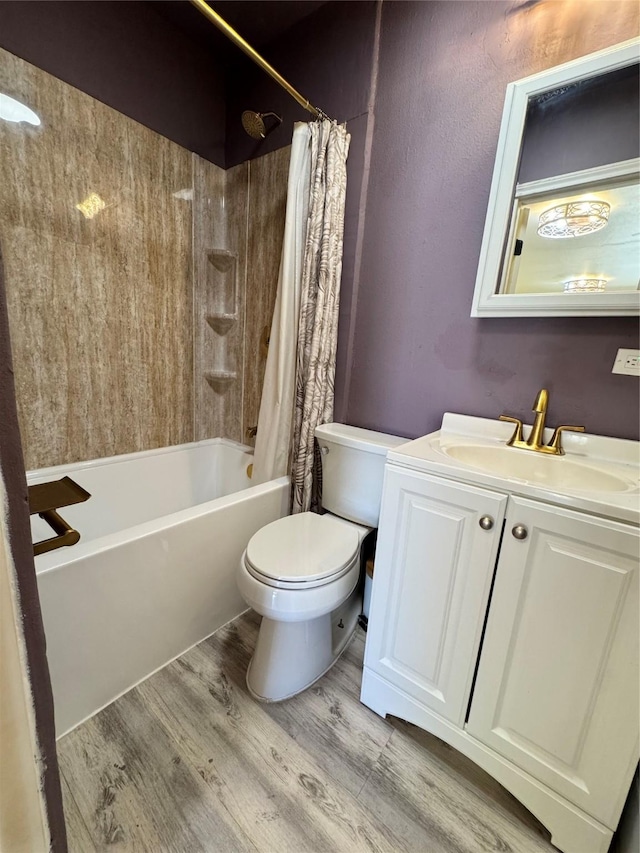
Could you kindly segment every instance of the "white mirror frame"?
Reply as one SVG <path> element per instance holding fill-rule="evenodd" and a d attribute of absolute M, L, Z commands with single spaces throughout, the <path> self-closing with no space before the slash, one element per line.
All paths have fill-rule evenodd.
<path fill-rule="evenodd" d="M 579 316 L 636 316 L 640 314 L 640 292 L 622 293 L 558 294 L 496 294 L 507 232 L 510 224 L 522 139 L 529 99 L 545 92 L 626 67 L 640 61 L 640 37 L 625 42 L 509 84 L 507 88 L 476 281 L 471 317 Z"/>

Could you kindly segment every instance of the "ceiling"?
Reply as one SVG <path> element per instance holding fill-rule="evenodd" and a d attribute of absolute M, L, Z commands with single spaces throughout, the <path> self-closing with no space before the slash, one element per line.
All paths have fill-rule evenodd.
<path fill-rule="evenodd" d="M 210 0 L 209 4 L 254 47 L 259 48 L 272 41 L 325 4 L 328 0 Z M 228 39 L 187 0 L 148 0 L 155 11 L 195 41 L 210 49 L 219 57 L 222 53 L 224 59 L 237 53 L 238 48 L 231 44 Z"/>

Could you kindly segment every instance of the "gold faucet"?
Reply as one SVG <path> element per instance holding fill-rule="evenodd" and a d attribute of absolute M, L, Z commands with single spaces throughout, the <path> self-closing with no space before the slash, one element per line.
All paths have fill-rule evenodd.
<path fill-rule="evenodd" d="M 564 451 L 561 444 L 561 435 L 563 431 L 585 432 L 585 426 L 564 425 L 556 427 L 548 445 L 544 445 L 544 434 L 549 394 L 546 389 L 541 389 L 538 394 L 532 410 L 537 413 L 528 438 L 524 441 L 523 434 L 523 425 L 521 420 L 507 415 L 501 415 L 499 420 L 515 423 L 516 427 L 512 436 L 506 445 L 526 450 L 553 455 L 563 455 Z"/>

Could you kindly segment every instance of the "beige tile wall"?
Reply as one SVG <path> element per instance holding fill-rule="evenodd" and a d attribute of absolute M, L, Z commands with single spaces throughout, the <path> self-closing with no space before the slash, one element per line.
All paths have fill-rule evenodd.
<path fill-rule="evenodd" d="M 41 127 L 0 122 L 0 235 L 4 256 L 20 421 L 27 469 L 182 443 L 219 435 L 246 442 L 247 428 L 256 425 L 266 358 L 265 335 L 273 313 L 284 224 L 289 147 L 225 172 L 72 87 L 0 49 L 0 90 L 31 106 L 42 119 Z M 107 205 L 90 220 L 75 205 L 95 192 Z"/>
<path fill-rule="evenodd" d="M 244 355 L 244 314 L 245 292 L 244 272 L 247 192 L 246 163 L 227 173 L 194 154 L 194 359 L 195 439 L 223 436 L 241 441 L 242 371 Z"/>
<path fill-rule="evenodd" d="M 191 153 L 59 80 L 0 49 L 0 90 L 30 106 L 42 119 L 41 127 L 0 121 L 0 238 L 3 248 L 20 422 L 27 469 L 185 442 L 193 439 L 193 371 L 190 202 L 175 197 L 173 193 L 192 187 Z M 86 219 L 75 206 L 94 192 L 107 204 L 93 219 Z"/>
<path fill-rule="evenodd" d="M 267 352 L 266 345 L 275 303 L 284 226 L 290 146 L 235 167 L 219 175 L 211 165 L 198 157 L 195 162 L 194 221 L 195 318 L 195 422 L 197 439 L 223 435 L 240 442 L 254 444 L 247 431 L 257 423 Z"/>
<path fill-rule="evenodd" d="M 284 229 L 290 145 L 249 162 L 249 194 L 247 240 L 247 280 L 244 389 L 244 402 L 243 409 L 245 438 L 247 429 L 257 424 L 267 353 L 265 345 L 270 329 L 276 295 Z"/>

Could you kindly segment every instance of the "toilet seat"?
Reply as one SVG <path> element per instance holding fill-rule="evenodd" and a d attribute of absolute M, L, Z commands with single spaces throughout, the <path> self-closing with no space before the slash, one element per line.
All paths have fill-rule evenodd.
<path fill-rule="evenodd" d="M 306 589 L 324 585 L 338 579 L 351 570 L 359 558 L 360 538 L 355 528 L 329 515 L 323 515 L 307 512 L 276 520 L 262 528 L 252 537 L 245 552 L 244 561 L 247 571 L 255 578 L 268 586 L 286 589 Z"/>

